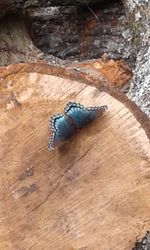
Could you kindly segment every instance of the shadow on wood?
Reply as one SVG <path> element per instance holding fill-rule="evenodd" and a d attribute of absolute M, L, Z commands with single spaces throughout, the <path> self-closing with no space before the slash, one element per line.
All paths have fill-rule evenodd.
<path fill-rule="evenodd" d="M 23 250 L 30 249 L 63 249 L 67 250 L 76 249 L 119 249 L 132 249 L 137 236 L 141 237 L 150 225 L 150 158 L 149 123 L 148 118 L 126 99 L 122 95 L 118 98 L 109 93 L 101 91 L 93 86 L 87 85 L 87 80 L 83 78 L 77 81 L 77 74 L 69 73 L 61 74 L 62 68 L 55 71 L 48 66 L 42 65 L 29 66 L 15 65 L 1 71 L 1 95 L 0 104 L 1 126 L 0 130 L 1 186 L 0 196 L 1 200 L 0 216 L 1 224 L 1 236 L 0 245 L 1 249 L 19 249 Z M 79 102 L 86 106 L 97 105 L 107 105 L 109 110 L 92 124 L 75 135 L 63 149 L 59 149 L 49 152 L 47 146 L 50 133 L 48 129 L 48 118 L 58 112 L 62 112 L 63 108 L 68 101 L 74 101 Z M 64 78 L 65 74 L 69 78 Z"/>

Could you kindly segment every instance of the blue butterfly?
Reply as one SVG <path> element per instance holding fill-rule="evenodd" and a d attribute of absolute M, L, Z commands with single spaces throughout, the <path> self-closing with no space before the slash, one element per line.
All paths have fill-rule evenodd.
<path fill-rule="evenodd" d="M 103 106 L 91 107 L 86 108 L 82 105 L 78 103 L 73 102 L 69 102 L 64 109 L 64 114 L 59 114 L 55 115 L 50 118 L 49 126 L 52 131 L 52 134 L 49 141 L 48 145 L 48 149 L 51 150 L 58 146 L 60 146 L 66 142 L 76 131 L 78 129 L 80 129 L 84 127 L 93 121 L 96 117 L 100 115 L 105 111 L 107 110 L 107 106 Z"/>

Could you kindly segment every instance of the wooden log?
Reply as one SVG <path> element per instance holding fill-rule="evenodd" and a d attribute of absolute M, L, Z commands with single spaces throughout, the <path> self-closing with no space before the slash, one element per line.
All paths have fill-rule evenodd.
<path fill-rule="evenodd" d="M 125 7 L 130 26 L 133 34 L 133 42 L 136 58 L 136 66 L 133 72 L 133 78 L 131 82 L 128 94 L 128 97 L 136 103 L 141 109 L 144 112 L 150 117 L 150 82 L 149 78 L 150 74 L 150 60 L 149 37 L 150 37 L 149 30 L 149 23 L 150 17 L 149 19 L 150 7 L 150 2 L 142 0 L 143 1 L 136 1 L 136 3 L 128 0 L 123 0 Z"/>
<path fill-rule="evenodd" d="M 0 249 L 11 250 L 20 250 L 33 249 L 37 250 L 48 249 L 63 249 L 67 250 L 80 249 L 110 249 L 132 249 L 137 238 L 142 236 L 149 227 L 150 209 L 150 140 L 150 123 L 147 117 L 132 103 L 120 93 L 113 93 L 96 87 L 94 81 L 79 73 L 68 70 L 48 66 L 44 64 L 19 64 L 0 69 L 1 82 L 0 87 L 0 115 L 1 119 L 0 134 L 0 181 L 1 185 L 0 194 L 1 205 L 0 210 Z M 63 112 L 64 105 L 71 100 L 82 103 L 86 106 L 97 105 L 108 105 L 108 111 L 100 118 L 95 121 L 88 127 L 75 134 L 64 147 L 48 152 L 47 145 L 50 133 L 48 129 L 48 118 L 55 113 Z"/>
<path fill-rule="evenodd" d="M 24 61 L 30 62 L 37 61 L 42 56 L 42 52 L 35 47 L 29 36 L 29 34 L 26 28 L 24 19 L 23 15 L 19 14 L 10 14 L 12 15 L 7 15 L 3 18 L 1 18 L 0 23 L 0 66 L 8 65 L 13 63 L 26 62 Z"/>

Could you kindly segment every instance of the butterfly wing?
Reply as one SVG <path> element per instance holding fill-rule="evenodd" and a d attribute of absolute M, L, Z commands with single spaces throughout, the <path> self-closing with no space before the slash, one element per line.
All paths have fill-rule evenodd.
<path fill-rule="evenodd" d="M 52 134 L 49 141 L 48 145 L 48 149 L 50 150 L 55 148 L 56 147 L 63 145 L 66 141 L 67 139 L 71 137 L 75 130 L 75 128 L 72 123 L 71 123 L 69 118 L 62 114 L 57 114 L 50 118 L 49 128 L 50 127 L 52 131 Z"/>
<path fill-rule="evenodd" d="M 82 105 L 78 103 L 73 102 L 69 102 L 66 106 L 64 111 L 67 116 L 71 117 L 74 123 L 77 128 L 81 128 L 87 125 L 92 122 L 95 118 L 104 112 L 107 108 L 107 106 L 103 106 L 91 107 L 86 108 Z"/>

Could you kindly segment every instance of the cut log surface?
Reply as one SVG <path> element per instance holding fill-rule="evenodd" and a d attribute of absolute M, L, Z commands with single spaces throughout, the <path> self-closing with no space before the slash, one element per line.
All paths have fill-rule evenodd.
<path fill-rule="evenodd" d="M 62 69 L 53 70 L 51 67 L 43 65 L 16 65 L 1 69 L 0 102 L 0 115 L 1 119 L 0 132 L 0 187 L 0 249 L 7 250 L 25 250 L 29 249 L 40 250 L 71 250 L 76 249 L 85 250 L 106 250 L 110 249 L 121 250 L 132 249 L 136 240 L 144 235 L 150 224 L 150 141 L 149 120 L 137 107 L 121 95 L 115 95 L 102 91 L 94 86 L 89 85 L 87 79 L 80 79 L 79 73 L 63 73 Z M 89 126 L 81 130 L 72 137 L 66 145 L 53 151 L 48 151 L 47 146 L 50 133 L 48 127 L 48 119 L 51 115 L 62 112 L 68 100 L 78 102 L 86 106 L 107 105 L 109 110 Z"/>

